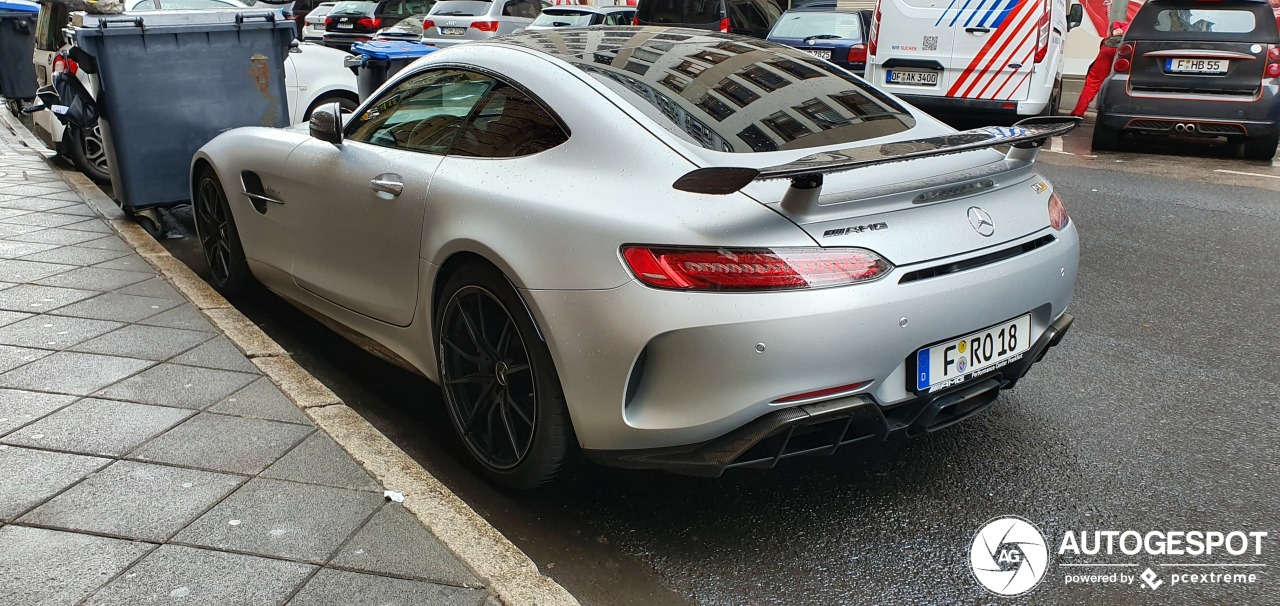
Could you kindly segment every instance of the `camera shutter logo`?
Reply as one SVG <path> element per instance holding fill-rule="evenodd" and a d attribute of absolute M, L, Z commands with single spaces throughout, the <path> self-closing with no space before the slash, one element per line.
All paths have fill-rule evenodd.
<path fill-rule="evenodd" d="M 970 551 L 970 560 L 973 576 L 980 584 L 993 593 L 1004 596 L 1015 596 L 1033 590 L 1045 575 L 1048 564 L 1048 549 L 1041 532 L 1027 520 L 1014 516 L 1004 516 L 989 521 L 979 530 L 973 541 Z"/>

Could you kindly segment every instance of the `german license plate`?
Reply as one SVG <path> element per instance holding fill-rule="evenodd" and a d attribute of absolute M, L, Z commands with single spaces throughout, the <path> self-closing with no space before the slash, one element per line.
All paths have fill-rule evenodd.
<path fill-rule="evenodd" d="M 355 24 L 337 24 L 336 27 L 338 29 L 353 29 L 354 25 Z"/>
<path fill-rule="evenodd" d="M 979 377 L 1020 359 L 1031 346 L 1030 313 L 980 331 L 918 350 L 916 354 L 917 367 L 916 384 L 918 391 L 933 391 L 960 384 L 971 379 Z"/>
<path fill-rule="evenodd" d="M 808 54 L 821 59 L 830 60 L 832 55 L 831 50 L 814 50 L 800 49 L 804 52 Z"/>
<path fill-rule="evenodd" d="M 939 78 L 939 73 L 935 71 L 893 70 L 889 70 L 886 74 L 886 82 L 893 84 L 918 85 L 921 86 L 937 86 Z"/>
<path fill-rule="evenodd" d="M 444 27 L 440 28 L 443 35 L 463 36 L 466 32 L 466 28 L 458 27 Z"/>
<path fill-rule="evenodd" d="M 1165 68 L 1167 72 L 1174 73 L 1197 73 L 1222 74 L 1228 72 L 1229 60 L 1221 59 L 1170 58 L 1166 60 Z"/>

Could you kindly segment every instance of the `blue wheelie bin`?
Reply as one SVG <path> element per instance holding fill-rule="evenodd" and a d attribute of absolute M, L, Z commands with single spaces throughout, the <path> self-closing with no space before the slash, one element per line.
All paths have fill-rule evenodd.
<path fill-rule="evenodd" d="M 80 63 L 82 70 L 91 63 L 99 83 L 96 97 L 115 197 L 124 210 L 131 213 L 183 203 L 190 199 L 189 168 L 194 153 L 212 138 L 229 129 L 246 126 L 283 127 L 289 122 L 284 67 L 295 25 L 278 10 L 183 10 L 114 15 L 76 14 L 73 18 L 75 45 L 94 60 Z"/>
<path fill-rule="evenodd" d="M 27 0 L 0 0 L 0 95 L 6 98 L 11 111 L 16 111 L 20 101 L 34 100 L 37 86 L 36 76 L 33 62 L 36 22 L 40 5 Z"/>
<path fill-rule="evenodd" d="M 373 41 L 354 44 L 351 49 L 355 56 L 348 58 L 346 64 L 356 72 L 358 93 L 361 101 L 365 100 L 380 86 L 402 69 L 417 59 L 439 49 L 432 46 L 410 41 Z"/>

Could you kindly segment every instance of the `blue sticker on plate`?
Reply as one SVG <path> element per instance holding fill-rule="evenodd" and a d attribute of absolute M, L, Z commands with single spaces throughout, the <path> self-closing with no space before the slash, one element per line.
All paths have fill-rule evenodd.
<path fill-rule="evenodd" d="M 929 378 L 930 360 L 930 349 L 926 348 L 919 351 L 917 355 L 917 389 L 924 390 L 930 386 Z"/>

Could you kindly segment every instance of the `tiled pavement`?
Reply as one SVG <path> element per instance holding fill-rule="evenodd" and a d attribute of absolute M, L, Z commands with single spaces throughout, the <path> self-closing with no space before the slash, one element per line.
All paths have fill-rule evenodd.
<path fill-rule="evenodd" d="M 383 499 L 383 489 L 325 433 L 319 430 L 226 338 L 116 235 L 41 156 L 26 150 L 0 123 L 0 605 L 145 604 L 382 604 L 477 605 L 495 602 L 468 569 L 399 504 Z"/>

